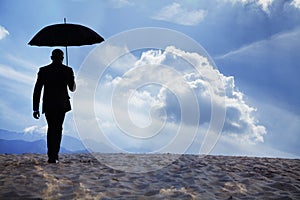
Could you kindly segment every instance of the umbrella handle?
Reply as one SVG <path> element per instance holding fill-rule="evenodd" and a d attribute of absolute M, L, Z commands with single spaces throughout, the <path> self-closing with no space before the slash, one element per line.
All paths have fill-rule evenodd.
<path fill-rule="evenodd" d="M 65 49 L 66 53 L 66 64 L 68 67 L 68 50 L 66 45 Z M 66 18 L 64 18 L 64 22 L 66 25 Z"/>
<path fill-rule="evenodd" d="M 68 67 L 68 49 L 66 45 L 65 49 L 66 53 L 66 64 Z"/>

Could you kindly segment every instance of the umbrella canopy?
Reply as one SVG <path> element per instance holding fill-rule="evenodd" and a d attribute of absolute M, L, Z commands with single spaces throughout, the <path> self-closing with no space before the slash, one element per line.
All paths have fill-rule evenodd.
<path fill-rule="evenodd" d="M 101 43 L 104 39 L 94 31 L 89 28 L 88 27 L 77 24 L 69 24 L 65 23 L 63 24 L 56 24 L 48 26 L 39 31 L 31 40 L 28 44 L 30 45 L 39 46 L 51 46 L 49 47 L 58 46 L 76 46 L 89 45 L 97 43 Z"/>
<path fill-rule="evenodd" d="M 77 24 L 71 24 L 64 22 L 66 23 L 60 24 L 56 24 L 48 26 L 45 27 L 38 32 L 31 40 L 28 44 L 34 46 L 47 46 L 51 47 L 58 46 L 62 46 L 66 47 L 66 60 L 68 66 L 68 59 L 67 46 L 75 46 L 90 45 L 98 43 L 100 43 L 105 40 L 104 39 L 94 31 L 91 29 L 85 26 Z"/>

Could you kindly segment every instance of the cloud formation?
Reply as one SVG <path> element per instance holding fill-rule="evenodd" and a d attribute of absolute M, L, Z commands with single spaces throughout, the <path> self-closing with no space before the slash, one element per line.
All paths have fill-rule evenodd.
<path fill-rule="evenodd" d="M 268 38 L 263 40 L 257 41 L 234 50 L 226 53 L 222 55 L 214 57 L 217 59 L 223 59 L 230 58 L 236 56 L 242 55 L 246 55 L 248 56 L 254 54 L 258 55 L 268 51 L 270 50 L 270 46 L 274 46 L 274 48 L 283 49 L 287 51 L 290 49 L 293 49 L 293 46 L 297 46 L 299 44 L 296 39 L 300 37 L 300 28 L 286 32 L 275 34 Z"/>
<path fill-rule="evenodd" d="M 132 1 L 128 0 L 111 0 L 109 1 L 112 7 L 117 9 L 129 6 L 133 6 L 134 4 Z"/>
<path fill-rule="evenodd" d="M 47 133 L 47 128 L 48 126 L 46 125 L 41 127 L 36 125 L 32 126 L 30 126 L 23 129 L 24 133 L 30 133 L 30 134 L 34 133 L 38 133 L 44 135 L 45 135 L 46 131 Z"/>
<path fill-rule="evenodd" d="M 234 3 L 241 3 L 245 5 L 248 4 L 254 4 L 252 3 L 256 4 L 262 8 L 262 10 L 268 13 L 269 12 L 269 8 L 272 4 L 274 0 L 228 0 Z"/>
<path fill-rule="evenodd" d="M 291 6 L 292 5 L 296 8 L 300 9 L 300 0 L 294 0 L 291 2 Z"/>
<path fill-rule="evenodd" d="M 275 0 L 229 0 L 230 2 L 235 3 L 242 3 L 244 5 L 252 4 L 256 4 L 257 6 L 261 7 L 261 9 L 267 13 L 270 13 L 270 8 L 275 1 Z M 290 5 L 296 7 L 294 8 L 300 9 L 300 0 L 292 0 L 290 3 Z M 280 0 L 277 0 L 278 1 Z"/>
<path fill-rule="evenodd" d="M 205 17 L 207 15 L 207 11 L 201 9 L 195 10 L 190 10 L 185 8 L 180 4 L 175 2 L 170 5 L 164 7 L 155 15 L 151 18 L 158 20 L 166 21 L 178 24 L 191 26 L 199 24 Z"/>
<path fill-rule="evenodd" d="M 200 125 L 202 124 L 209 123 L 211 116 L 211 110 L 209 108 L 212 101 L 218 101 L 218 98 L 222 98 L 221 85 L 216 85 L 216 79 L 220 79 L 224 83 L 225 95 L 225 107 L 227 112 L 223 131 L 224 133 L 242 142 L 249 143 L 263 142 L 263 136 L 266 132 L 265 127 L 258 125 L 258 122 L 252 114 L 257 110 L 250 106 L 245 102 L 243 93 L 237 90 L 232 76 L 226 77 L 219 71 L 211 66 L 206 58 L 196 53 L 185 52 L 174 47 L 167 47 L 164 52 L 150 51 L 144 53 L 141 60 L 138 61 L 139 65 L 147 63 L 151 63 L 155 60 L 157 64 L 162 64 L 169 65 L 183 72 L 183 76 L 188 84 L 195 92 L 199 101 L 199 110 L 203 111 L 200 116 L 201 116 Z M 180 116 L 174 107 L 174 97 L 169 93 L 163 94 L 161 91 L 157 97 L 165 95 L 164 100 L 164 105 L 168 114 L 180 120 Z M 187 61 L 198 67 L 200 73 L 187 70 L 183 70 L 183 68 L 188 69 L 188 64 L 184 61 Z M 175 80 L 171 77 L 165 77 L 173 82 Z M 217 98 L 213 100 L 211 93 Z M 185 99 L 184 100 L 189 101 L 189 99 Z"/>
<path fill-rule="evenodd" d="M 0 25 L 0 40 L 4 39 L 7 35 L 9 35 L 8 29 L 7 31 L 3 26 Z"/>
<path fill-rule="evenodd" d="M 6 78 L 13 81 L 23 83 L 31 86 L 34 81 L 34 77 L 33 77 L 29 75 L 25 74 L 25 72 L 21 72 L 16 70 L 11 67 L 10 67 L 0 64 L 0 76 L 4 78 Z"/>
<path fill-rule="evenodd" d="M 212 114 L 212 104 L 225 108 L 227 112 L 225 118 L 224 127 L 222 131 L 223 137 L 240 144 L 256 144 L 264 141 L 264 136 L 267 132 L 264 126 L 260 125 L 254 114 L 256 109 L 249 105 L 244 99 L 244 94 L 236 89 L 233 76 L 225 76 L 211 65 L 207 58 L 197 53 L 183 51 L 173 46 L 170 46 L 163 50 L 150 50 L 144 51 L 138 59 L 126 59 L 126 56 L 116 63 L 123 63 L 123 65 L 112 65 L 110 69 L 101 81 L 95 95 L 96 116 L 100 125 L 114 144 L 124 147 L 125 144 L 136 152 L 146 148 L 145 152 L 155 150 L 172 140 L 179 126 L 188 132 L 198 128 L 197 138 L 196 142 L 199 147 L 203 141 L 204 136 L 211 122 Z M 119 72 L 122 66 L 134 66 L 122 75 L 114 72 Z M 198 102 L 197 107 L 194 106 L 189 90 L 192 90 Z M 198 116 L 192 115 L 198 110 L 200 115 L 199 119 L 194 118 Z M 116 104 L 112 103 L 109 97 L 113 95 Z M 126 121 L 116 122 L 116 117 Z M 120 133 L 120 127 L 122 131 L 129 133 L 127 135 Z M 150 140 L 139 140 L 136 138 L 146 138 Z M 163 85 L 157 84 L 163 80 L 165 81 Z M 217 80 L 221 80 L 223 84 L 219 85 Z M 192 114 L 183 116 L 184 112 Z M 145 128 L 141 129 L 135 128 L 134 126 Z M 132 60 L 127 64 L 125 60 Z M 178 148 L 183 144 L 178 143 Z M 162 66 L 168 66 L 171 68 L 165 68 Z M 222 90 L 224 86 L 225 94 Z M 128 54 L 129 58 L 133 55 Z M 220 100 L 224 98 L 225 102 Z M 134 137 L 128 137 L 129 134 Z M 111 109 L 115 111 L 108 111 Z"/>

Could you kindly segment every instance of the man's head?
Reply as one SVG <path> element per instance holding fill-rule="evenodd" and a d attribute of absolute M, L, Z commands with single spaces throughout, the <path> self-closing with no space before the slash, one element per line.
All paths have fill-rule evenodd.
<path fill-rule="evenodd" d="M 62 50 L 58 49 L 54 49 L 52 52 L 51 59 L 55 62 L 62 62 L 64 58 L 64 54 Z"/>

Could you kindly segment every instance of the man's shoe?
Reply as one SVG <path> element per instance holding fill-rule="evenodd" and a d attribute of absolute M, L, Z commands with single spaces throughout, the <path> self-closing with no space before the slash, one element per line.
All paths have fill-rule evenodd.
<path fill-rule="evenodd" d="M 58 163 L 58 160 L 54 159 L 48 159 L 48 163 Z"/>

